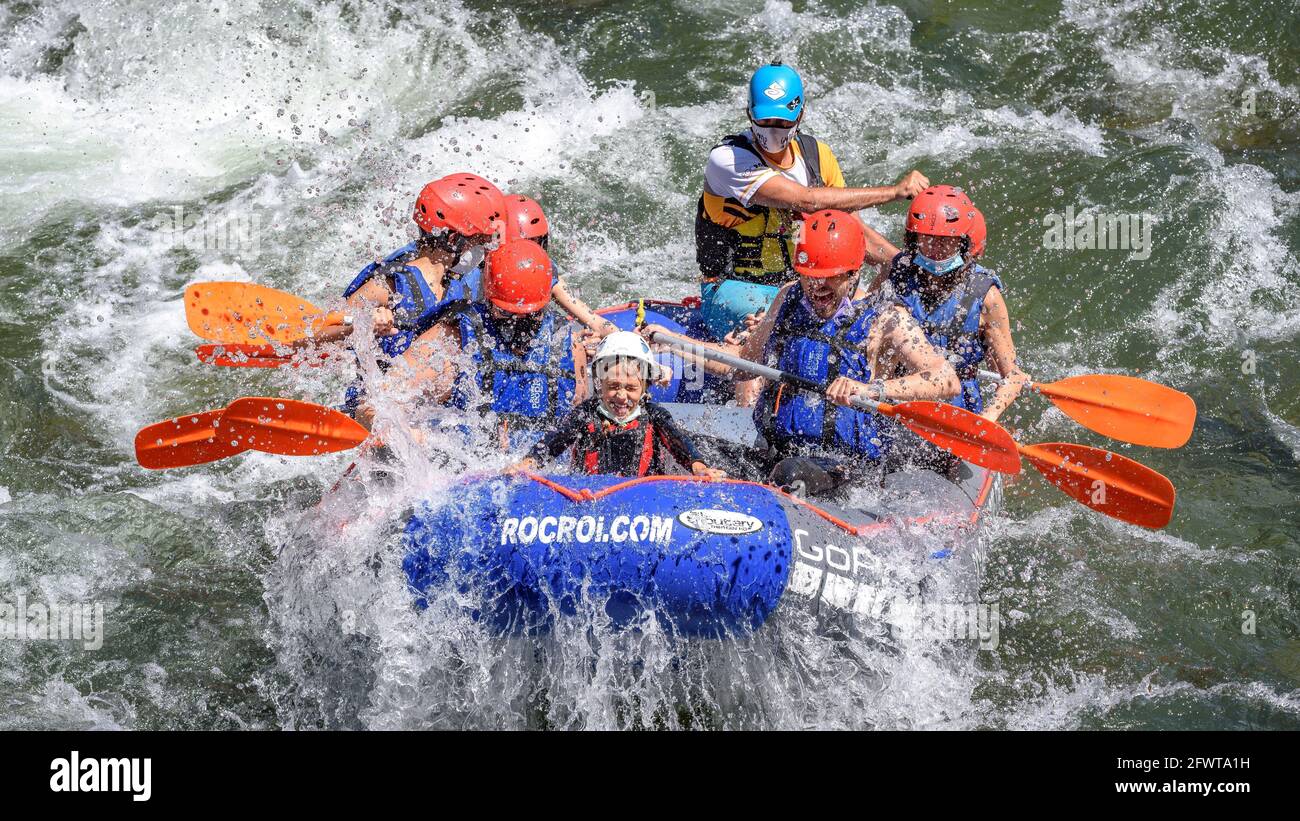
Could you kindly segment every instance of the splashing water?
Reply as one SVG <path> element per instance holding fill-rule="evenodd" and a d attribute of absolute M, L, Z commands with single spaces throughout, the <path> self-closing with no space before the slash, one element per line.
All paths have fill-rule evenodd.
<path fill-rule="evenodd" d="M 1300 46 L 1287 3 L 1036 2 L 1009 12 L 840 2 L 543 3 L 221 2 L 200 8 L 54 0 L 0 9 L 0 160 L 0 340 L 0 604 L 15 594 L 105 603 L 108 634 L 98 652 L 59 642 L 0 642 L 1 727 L 131 728 L 400 727 L 916 727 L 1300 727 L 1300 604 L 1297 600 L 1300 389 L 1293 354 L 1300 329 Z M 473 453 L 435 431 L 424 445 L 404 437 L 399 387 L 370 373 L 391 458 L 353 453 L 299 460 L 254 454 L 166 475 L 146 474 L 132 461 L 132 438 L 141 425 L 249 395 L 283 395 L 334 405 L 353 375 L 348 368 L 253 370 L 200 367 L 182 317 L 181 290 L 197 280 L 259 281 L 333 308 L 356 270 L 408 241 L 409 204 L 427 179 L 464 168 L 540 200 L 551 217 L 555 260 L 589 304 L 697 293 L 691 229 L 704 155 L 719 137 L 743 127 L 742 83 L 756 64 L 776 57 L 799 67 L 809 87 L 807 128 L 832 145 L 851 184 L 888 184 L 911 167 L 967 188 L 989 218 L 989 258 L 1005 279 L 1021 361 L 1039 379 L 1113 370 L 1164 381 L 1196 397 L 1201 419 L 1190 445 L 1172 453 L 1095 442 L 1038 398 L 1024 397 L 1005 419 L 1027 441 L 1083 441 L 1142 459 L 1179 485 L 1179 506 L 1166 533 L 1137 531 L 1070 504 L 1030 476 L 1008 484 L 1004 509 L 986 520 L 979 545 L 979 598 L 1000 603 L 1004 619 L 997 649 L 901 640 L 791 609 L 752 637 L 683 642 L 655 626 L 619 632 L 594 604 L 537 639 L 495 638 L 465 612 L 474 595 L 449 584 L 417 611 L 401 574 L 400 522 L 417 502 L 453 493 L 459 471 L 499 469 L 503 454 Z M 1043 217 L 1066 210 L 1152 216 L 1152 253 L 1045 248 Z M 903 216 L 896 204 L 865 213 L 870 224 L 896 238 Z M 873 547 L 898 554 L 936 534 L 914 533 Z M 905 586 L 915 570 L 901 560 L 891 570 Z M 1243 634 L 1244 611 L 1268 628 Z M 201 229 L 178 243 L 177 223 Z"/>

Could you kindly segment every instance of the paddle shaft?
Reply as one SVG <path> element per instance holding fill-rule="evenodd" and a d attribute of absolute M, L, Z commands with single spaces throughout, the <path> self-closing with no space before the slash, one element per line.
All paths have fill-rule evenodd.
<path fill-rule="evenodd" d="M 674 338 L 665 337 L 656 332 L 651 335 L 653 341 L 688 352 L 694 355 L 725 365 L 742 372 L 817 392 L 824 393 L 828 387 L 819 382 L 706 347 L 687 342 Z M 893 410 L 892 406 L 871 400 L 865 397 L 855 396 L 850 402 L 860 409 L 877 411 L 889 415 Z"/>
<path fill-rule="evenodd" d="M 974 464 L 999 472 L 1014 474 L 1020 471 L 1020 459 L 1014 440 L 1004 428 L 964 409 L 947 403 L 930 401 L 905 401 L 898 404 L 890 404 L 855 395 L 850 399 L 849 406 L 879 413 L 898 420 L 910 430 L 944 450 Z M 815 381 L 657 332 L 651 335 L 655 341 L 685 353 L 723 364 L 741 372 L 789 384 L 811 391 L 824 394 L 828 387 Z"/>

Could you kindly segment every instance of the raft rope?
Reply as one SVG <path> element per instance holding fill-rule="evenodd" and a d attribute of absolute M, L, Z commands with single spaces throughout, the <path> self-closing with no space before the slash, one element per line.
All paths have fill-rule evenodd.
<path fill-rule="evenodd" d="M 650 476 L 637 478 L 615 484 L 598 491 L 569 488 L 544 476 L 524 471 L 523 476 L 554 491 L 574 503 L 592 502 L 644 483 L 661 482 L 671 482 L 701 484 L 724 484 L 760 487 L 804 508 L 851 535 L 861 537 L 889 526 L 892 521 L 914 524 L 951 521 L 963 526 L 973 525 L 978 518 L 979 509 L 972 513 L 968 522 L 961 522 L 959 517 L 941 515 L 916 517 L 901 520 L 884 520 L 868 525 L 854 525 L 804 499 L 792 495 L 776 487 L 757 482 L 735 479 L 707 479 L 696 477 L 672 476 Z M 986 497 L 993 475 L 989 473 L 981 490 L 980 502 Z"/>

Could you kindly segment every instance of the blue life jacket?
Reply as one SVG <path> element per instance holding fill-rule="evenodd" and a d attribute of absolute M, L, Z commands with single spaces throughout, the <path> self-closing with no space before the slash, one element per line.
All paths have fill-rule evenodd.
<path fill-rule="evenodd" d="M 890 433 L 877 414 L 840 406 L 826 400 L 820 393 L 781 383 L 767 383 L 753 412 L 755 424 L 766 440 L 782 456 L 798 454 L 825 454 L 860 455 L 872 460 L 880 459 L 889 445 Z M 763 354 L 766 364 L 827 386 L 840 375 L 866 383 L 872 379 L 869 363 L 861 348 L 878 313 L 867 300 L 855 301 L 845 315 L 825 321 L 804 306 L 802 286 L 798 282 L 791 287 L 783 301 Z"/>
<path fill-rule="evenodd" d="M 922 296 L 923 284 L 930 275 L 917 269 L 912 263 L 910 254 L 902 251 L 891 263 L 890 282 L 898 299 L 907 307 L 932 344 L 945 354 L 954 367 L 961 382 L 961 392 L 950 402 L 975 413 L 983 411 L 983 399 L 978 379 L 978 370 L 986 355 L 980 328 L 982 309 L 990 287 L 1003 288 L 1002 283 L 995 273 L 975 263 L 958 275 L 964 279 L 944 300 L 927 311 Z"/>
<path fill-rule="evenodd" d="M 462 277 L 450 273 L 444 276 L 445 293 L 440 300 L 418 267 L 408 264 L 418 254 L 414 242 L 390 254 L 381 262 L 372 263 L 361 270 L 344 292 L 344 298 L 350 297 L 375 275 L 383 275 L 396 300 L 391 306 L 398 333 L 378 339 L 381 350 L 389 359 L 401 355 L 419 335 L 431 327 L 456 304 L 471 301 L 477 298 L 478 281 L 477 270 Z"/>
<path fill-rule="evenodd" d="M 546 311 L 527 351 L 520 356 L 512 351 L 484 303 L 476 302 L 461 308 L 456 316 L 462 348 L 475 363 L 472 371 L 464 369 L 458 374 L 453 388 L 452 403 L 462 410 L 473 408 L 494 414 L 508 432 L 512 448 L 534 441 L 538 435 L 572 408 L 576 386 L 569 324 L 552 311 Z"/>

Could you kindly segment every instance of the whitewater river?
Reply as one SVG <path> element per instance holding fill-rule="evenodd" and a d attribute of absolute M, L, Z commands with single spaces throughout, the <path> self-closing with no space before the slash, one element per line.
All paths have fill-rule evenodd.
<path fill-rule="evenodd" d="M 1300 123 L 1300 12 L 1293 1 L 1067 0 L 996 3 L 692 0 L 601 2 L 211 2 L 56 1 L 0 5 L 0 601 L 101 602 L 107 631 L 98 650 L 77 643 L 0 640 L 0 728 L 557 727 L 1300 728 Z M 968 189 L 989 218 L 989 261 L 1003 276 L 1024 367 L 1043 381 L 1093 371 L 1138 374 L 1193 394 L 1201 414 L 1189 445 L 1169 452 L 1109 443 L 1030 396 L 1004 418 L 1026 442 L 1071 441 L 1114 448 L 1170 476 L 1180 491 L 1173 523 L 1160 533 L 1120 524 L 1073 503 L 1030 473 L 1007 485 L 1002 510 L 988 520 L 981 595 L 1003 613 L 999 646 L 953 659 L 934 653 L 881 654 L 795 625 L 731 645 L 675 647 L 661 635 L 606 635 L 577 619 L 543 644 L 495 642 L 450 607 L 415 613 L 403 585 L 390 526 L 406 501 L 377 497 L 358 521 L 334 504 L 312 509 L 353 456 L 292 460 L 258 453 L 187 471 L 151 474 L 134 464 L 132 436 L 144 424 L 251 394 L 336 402 L 349 375 L 344 370 L 258 371 L 200 366 L 181 309 L 184 284 L 203 279 L 255 280 L 328 305 L 363 264 L 408 241 L 410 203 L 425 181 L 469 169 L 542 201 L 553 222 L 553 253 L 571 284 L 591 304 L 696 293 L 692 225 L 706 151 L 742 125 L 743 83 L 757 64 L 777 57 L 800 68 L 808 84 L 807 128 L 835 148 L 850 184 L 890 183 L 911 167 Z M 1054 214 L 1134 218 L 1130 248 L 1084 249 L 1046 237 Z M 405 493 L 438 493 L 453 481 L 443 468 L 413 464 L 401 473 Z M 897 203 L 866 214 L 875 227 L 897 238 L 904 213 Z"/>

